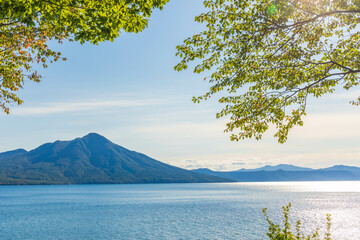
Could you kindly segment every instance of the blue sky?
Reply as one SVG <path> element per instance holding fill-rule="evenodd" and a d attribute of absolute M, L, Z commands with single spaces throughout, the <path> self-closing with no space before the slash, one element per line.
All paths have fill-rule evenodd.
<path fill-rule="evenodd" d="M 208 167 L 217 170 L 228 170 L 257 167 L 269 164 L 285 163 L 309 167 L 325 167 L 337 164 L 360 166 L 360 108 L 351 106 L 348 102 L 360 95 L 359 89 L 339 92 L 321 99 L 310 99 L 307 116 L 304 127 L 299 127 L 291 131 L 288 142 L 284 144 L 278 144 L 270 131 L 262 141 L 248 140 L 232 143 L 224 132 L 226 119 L 215 119 L 215 115 L 223 106 L 213 100 L 200 104 L 193 104 L 190 99 L 205 92 L 208 87 L 201 75 L 193 74 L 191 70 L 178 73 L 172 69 L 179 59 L 175 58 L 176 46 L 187 37 L 200 31 L 204 27 L 193 21 L 194 17 L 204 11 L 202 1 L 184 0 L 171 0 L 162 11 L 155 11 L 152 17 L 148 28 L 139 34 L 122 34 L 113 42 L 102 43 L 97 46 L 88 44 L 66 43 L 61 46 L 54 44 L 54 48 L 58 48 L 69 61 L 51 64 L 47 70 L 41 71 L 44 79 L 39 83 L 26 82 L 23 90 L 19 94 L 25 102 L 21 107 L 13 106 L 11 115 L 1 114 L 0 119 L 0 152 L 19 148 L 32 149 L 44 143 L 59 140 L 68 140 L 83 136 L 90 132 L 96 132 L 125 147 L 148 155 L 163 162 L 186 168 Z"/>

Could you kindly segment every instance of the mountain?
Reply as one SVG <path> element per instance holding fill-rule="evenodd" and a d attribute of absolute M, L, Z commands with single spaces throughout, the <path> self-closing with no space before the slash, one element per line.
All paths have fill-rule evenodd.
<path fill-rule="evenodd" d="M 245 169 L 243 168 L 237 171 L 242 172 L 246 172 L 263 171 L 275 171 L 279 170 L 290 171 L 311 171 L 315 169 L 309 168 L 299 167 L 297 166 L 285 164 L 281 164 L 274 166 L 266 165 L 266 166 L 254 169 Z"/>
<path fill-rule="evenodd" d="M 236 171 L 220 172 L 222 171 L 213 171 L 209 169 L 204 168 L 192 170 L 194 172 L 230 179 L 239 182 L 257 182 L 280 181 L 356 181 L 360 180 L 360 168 L 356 167 L 352 167 L 340 165 L 322 169 L 316 169 L 309 170 L 308 168 L 304 168 L 307 170 L 302 170 L 303 168 L 298 167 L 290 165 L 284 165 L 287 166 L 292 166 L 286 170 L 280 169 L 274 170 L 278 167 L 283 165 L 279 165 L 274 167 L 266 166 L 262 168 L 254 169 L 253 171 L 249 170 L 244 171 L 244 169 Z M 262 169 L 269 169 L 265 170 Z"/>
<path fill-rule="evenodd" d="M 77 138 L 71 141 L 57 141 L 53 143 L 47 143 L 35 149 L 28 152 L 22 149 L 0 153 L 0 184 L 78 184 L 123 183 L 171 183 L 204 182 L 225 182 L 234 181 L 214 176 L 205 175 L 172 166 L 153 159 L 143 154 L 129 150 L 113 143 L 102 136 L 95 133 L 91 133 L 81 138 Z"/>
<path fill-rule="evenodd" d="M 341 165 L 335 165 L 335 166 L 327 168 L 320 169 L 320 170 L 325 171 L 332 171 L 337 170 L 353 172 L 353 173 L 358 174 L 360 175 L 360 168 L 358 167 L 349 166 Z"/>

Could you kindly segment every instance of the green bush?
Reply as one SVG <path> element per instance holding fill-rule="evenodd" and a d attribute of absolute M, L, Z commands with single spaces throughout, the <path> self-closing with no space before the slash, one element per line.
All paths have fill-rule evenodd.
<path fill-rule="evenodd" d="M 314 233 L 309 235 L 305 235 L 301 233 L 301 223 L 299 219 L 296 223 L 296 232 L 294 233 L 292 232 L 290 223 L 289 222 L 289 213 L 291 206 L 290 202 L 287 206 L 283 206 L 283 222 L 284 228 L 282 229 L 280 225 L 276 224 L 269 219 L 266 208 L 262 209 L 265 216 L 269 226 L 267 235 L 270 240 L 320 240 L 319 228 L 318 227 Z M 331 227 L 331 215 L 327 213 L 326 217 L 327 223 L 326 231 L 324 236 L 324 240 L 331 240 L 331 235 L 330 231 Z"/>

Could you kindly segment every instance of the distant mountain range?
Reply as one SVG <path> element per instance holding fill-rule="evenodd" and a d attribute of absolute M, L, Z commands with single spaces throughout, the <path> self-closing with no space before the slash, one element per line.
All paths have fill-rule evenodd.
<path fill-rule="evenodd" d="M 316 169 L 299 167 L 293 165 L 279 164 L 281 165 L 271 166 L 268 165 L 260 168 L 252 169 L 242 169 L 235 171 L 221 172 L 223 171 L 213 171 L 209 169 L 205 168 L 197 169 L 191 171 L 195 172 L 229 179 L 239 182 L 258 182 L 281 181 L 356 181 L 360 180 L 360 167 L 355 167 L 340 165 L 336 165 L 332 167 L 320 169 Z"/>
<path fill-rule="evenodd" d="M 274 171 L 278 170 L 291 171 L 311 171 L 315 169 L 300 167 L 292 165 L 284 164 L 280 164 L 275 166 L 266 165 L 266 166 L 254 169 L 244 169 L 244 168 L 237 170 L 240 172 L 246 172 L 263 171 Z"/>
<path fill-rule="evenodd" d="M 151 158 L 143 154 L 129 150 L 113 143 L 104 137 L 95 133 L 91 133 L 81 138 L 77 138 L 71 141 L 57 141 L 53 143 L 47 143 L 33 150 L 29 151 L 22 149 L 0 153 L 0 184 L 5 185 L 44 184 L 82 184 L 125 183 L 175 183 L 220 182 L 228 182 L 235 181 L 211 175 L 206 175 L 183 169 L 166 164 Z"/>

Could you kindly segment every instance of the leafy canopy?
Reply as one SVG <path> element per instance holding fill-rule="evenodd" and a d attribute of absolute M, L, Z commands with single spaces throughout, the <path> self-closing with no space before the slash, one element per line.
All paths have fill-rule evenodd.
<path fill-rule="evenodd" d="M 204 5 L 209 11 L 196 17 L 195 21 L 206 24 L 206 30 L 186 39 L 182 45 L 177 46 L 177 54 L 181 59 L 174 69 L 180 71 L 188 68 L 189 61 L 195 61 L 194 73 L 206 72 L 209 76 L 205 78 L 211 85 L 209 91 L 198 97 L 193 98 L 194 103 L 206 100 L 215 93 L 222 92 L 219 102 L 226 105 L 217 115 L 217 118 L 230 116 L 225 132 L 240 131 L 231 135 L 231 140 L 250 138 L 260 139 L 272 124 L 276 129 L 275 136 L 281 144 L 286 141 L 290 129 L 297 125 L 302 126 L 306 110 L 307 99 L 311 96 L 316 98 L 333 92 L 338 85 L 348 90 L 359 84 L 360 60 L 360 0 L 354 0 L 239 0 L 205 0 Z M 351 103 L 359 106 L 360 97 Z"/>
<path fill-rule="evenodd" d="M 0 4 L 0 107 L 4 112 L 9 113 L 8 105 L 14 102 L 21 105 L 22 101 L 16 94 L 16 90 L 23 87 L 25 78 L 36 82 L 40 81 L 41 77 L 34 68 L 37 63 L 46 68 L 48 62 L 58 61 L 61 57 L 61 53 L 48 49 L 48 40 L 55 40 L 61 43 L 65 39 L 74 40 L 84 44 L 87 40 L 93 44 L 108 40 L 113 41 L 123 31 L 136 33 L 142 31 L 148 24 L 148 20 L 155 8 L 162 9 L 168 0 L 126 0 L 122 1 L 114 0 L 105 0 L 101 1 L 93 0 L 2 0 Z"/>

